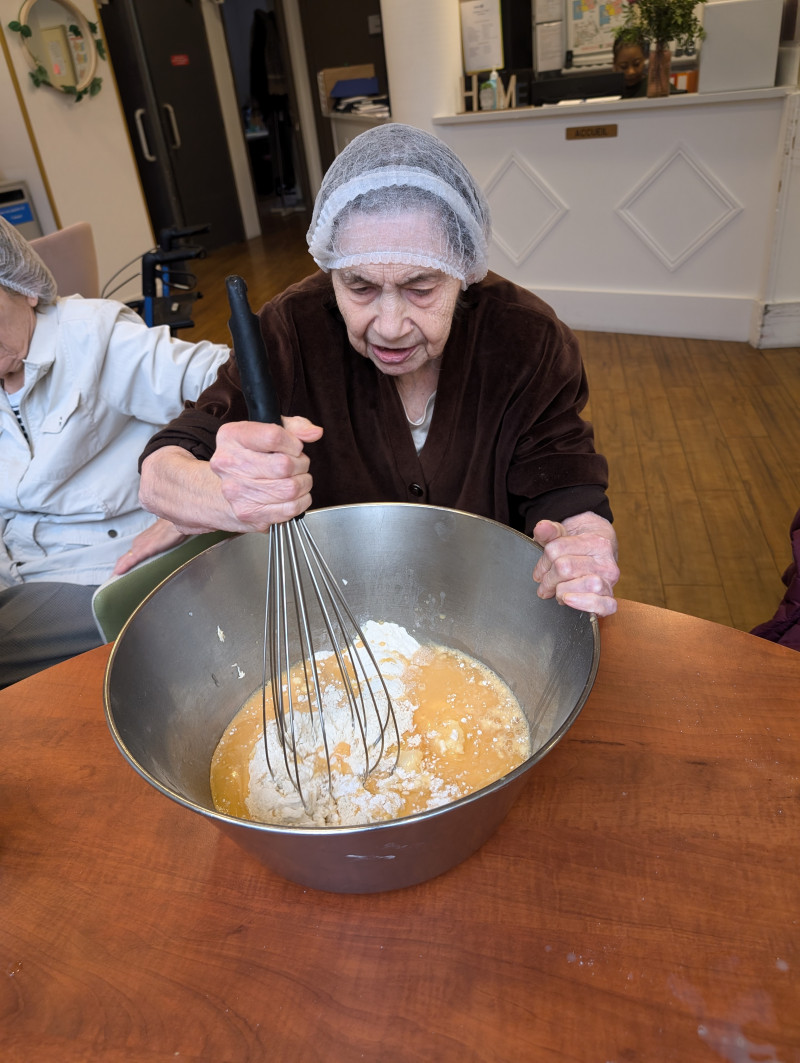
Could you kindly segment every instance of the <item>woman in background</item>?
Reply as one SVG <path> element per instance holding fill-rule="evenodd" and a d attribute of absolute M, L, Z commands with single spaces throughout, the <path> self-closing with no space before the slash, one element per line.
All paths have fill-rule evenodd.
<path fill-rule="evenodd" d="M 171 338 L 167 327 L 149 329 L 131 309 L 116 301 L 57 297 L 55 281 L 47 267 L 16 229 L 0 216 L 0 636 L 0 688 L 102 643 L 90 607 L 96 585 L 186 538 L 167 521 L 157 520 L 138 505 L 137 456 L 150 435 L 214 380 L 218 366 L 226 360 L 229 348 L 205 342 L 192 344 Z"/>
<path fill-rule="evenodd" d="M 613 51 L 613 71 L 624 73 L 625 83 L 622 95 L 622 99 L 647 97 L 647 44 L 642 40 L 635 42 L 624 41 L 618 38 L 614 40 Z"/>

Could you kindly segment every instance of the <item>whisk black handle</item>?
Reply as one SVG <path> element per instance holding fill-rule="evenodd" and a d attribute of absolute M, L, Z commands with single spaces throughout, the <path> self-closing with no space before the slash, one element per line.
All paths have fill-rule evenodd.
<path fill-rule="evenodd" d="M 245 399 L 250 420 L 266 423 L 281 423 L 280 405 L 270 371 L 267 353 L 258 318 L 252 313 L 247 296 L 247 285 L 241 276 L 233 275 L 226 278 L 226 285 L 231 314 L 228 324 L 231 335 Z"/>

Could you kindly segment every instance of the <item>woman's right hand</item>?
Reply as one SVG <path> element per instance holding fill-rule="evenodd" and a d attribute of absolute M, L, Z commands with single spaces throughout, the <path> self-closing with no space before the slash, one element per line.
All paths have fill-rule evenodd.
<path fill-rule="evenodd" d="M 321 438 L 323 429 L 302 417 L 288 417 L 279 425 L 245 421 L 225 424 L 218 429 L 215 453 L 210 461 L 199 460 L 182 447 L 171 445 L 155 450 L 145 458 L 141 468 L 140 499 L 143 508 L 172 522 L 180 533 L 193 534 L 215 530 L 238 532 L 266 531 L 273 523 L 283 522 L 305 511 L 311 503 L 312 478 L 303 445 Z"/>
<path fill-rule="evenodd" d="M 304 512 L 311 504 L 312 477 L 309 472 L 309 460 L 303 449 L 303 443 L 317 441 L 322 435 L 322 428 L 302 417 L 288 417 L 279 425 L 248 421 L 223 424 L 217 432 L 215 452 L 208 465 L 219 480 L 222 494 L 242 530 L 264 531 L 273 523 L 283 522 Z"/>

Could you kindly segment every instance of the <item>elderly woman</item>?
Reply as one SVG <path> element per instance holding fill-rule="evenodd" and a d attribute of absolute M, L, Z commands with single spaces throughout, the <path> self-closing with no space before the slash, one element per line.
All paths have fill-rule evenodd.
<path fill-rule="evenodd" d="M 207 343 L 194 345 L 172 339 L 167 328 L 149 329 L 129 308 L 112 300 L 56 299 L 56 285 L 47 267 L 12 225 L 0 217 L 0 562 L 0 687 L 101 643 L 90 606 L 94 588 L 113 574 L 181 540 L 174 527 L 142 510 L 138 503 L 137 455 L 150 436 L 215 379 L 218 366 L 228 358 L 228 348 Z"/>
<path fill-rule="evenodd" d="M 334 161 L 319 191 L 308 236 L 310 251 L 322 271 L 291 287 L 261 309 L 260 321 L 284 415 L 282 427 L 249 422 L 234 356 L 220 371 L 216 383 L 146 446 L 141 465 L 142 504 L 190 533 L 209 530 L 254 531 L 302 513 L 312 502 L 317 506 L 362 502 L 426 502 L 487 516 L 533 535 L 546 549 L 533 574 L 540 595 L 601 615 L 614 613 L 613 587 L 618 577 L 616 543 L 607 496 L 607 464 L 594 450 L 591 428 L 579 415 L 587 400 L 587 383 L 574 335 L 537 296 L 487 271 L 490 218 L 484 195 L 459 159 L 437 138 L 406 125 L 386 124 L 358 136 Z"/>

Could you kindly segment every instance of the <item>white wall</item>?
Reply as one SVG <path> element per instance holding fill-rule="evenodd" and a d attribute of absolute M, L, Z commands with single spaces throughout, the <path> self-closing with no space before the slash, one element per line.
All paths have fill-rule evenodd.
<path fill-rule="evenodd" d="M 433 132 L 432 116 L 454 114 L 458 108 L 459 84 L 463 63 L 462 58 L 459 4 L 452 0 L 436 2 L 429 0 L 380 0 L 392 119 Z"/>
<path fill-rule="evenodd" d="M 98 254 L 101 287 L 114 272 L 141 255 L 155 243 L 113 76 L 106 61 L 99 60 L 97 73 L 104 81 L 99 95 L 78 101 L 48 87 L 35 88 L 29 76 L 29 67 L 19 35 L 6 26 L 19 15 L 19 0 L 0 0 L 0 13 L 6 45 L 5 70 L 0 78 L 0 108 L 4 130 L 8 124 L 14 134 L 9 144 L 3 138 L 2 175 L 26 180 L 45 232 L 83 220 L 92 223 Z M 77 6 L 90 22 L 98 22 L 96 8 L 87 0 L 75 0 Z M 135 282 L 116 293 L 121 298 L 133 297 L 140 291 L 140 284 Z M 39 153 L 44 175 L 37 170 L 31 137 Z M 44 190 L 43 176 L 50 190 L 50 202 Z M 27 119 L 30 136 L 21 136 Z M 14 80 L 19 88 L 19 99 L 14 89 Z"/>
<path fill-rule="evenodd" d="M 22 181 L 27 185 L 33 208 L 43 232 L 53 231 L 57 226 L 45 184 L 24 119 L 22 109 L 18 106 L 15 86 L 9 66 L 10 61 L 5 38 L 0 34 L 0 43 L 3 47 L 0 51 L 0 146 L 0 184 Z"/>
<path fill-rule="evenodd" d="M 800 92 L 789 97 L 781 139 L 781 151 L 778 199 L 772 225 L 770 255 L 765 271 L 762 296 L 754 311 L 750 340 L 757 347 L 800 346 Z"/>

